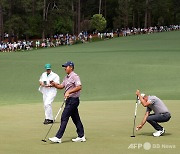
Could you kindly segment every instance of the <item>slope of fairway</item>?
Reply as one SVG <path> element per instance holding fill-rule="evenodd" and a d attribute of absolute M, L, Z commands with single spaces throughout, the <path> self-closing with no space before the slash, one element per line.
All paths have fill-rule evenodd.
<path fill-rule="evenodd" d="M 40 94 L 37 90 L 39 77 L 44 70 L 44 63 L 51 63 L 54 71 L 58 73 L 63 78 L 65 74 L 61 66 L 65 61 L 70 60 L 75 61 L 75 71 L 80 75 L 83 85 L 83 89 L 81 97 L 82 100 L 125 100 L 134 99 L 134 93 L 137 88 L 142 89 L 143 92 L 156 95 L 163 99 L 168 99 L 173 100 L 180 99 L 180 85 L 179 87 L 180 79 L 180 45 L 179 41 L 180 35 L 180 31 L 168 32 L 146 35 L 142 35 L 127 37 L 123 37 L 99 42 L 54 48 L 50 48 L 30 51 L 28 52 L 4 53 L 0 53 L 0 83 L 1 91 L 0 104 L 27 103 L 40 102 L 42 98 Z M 60 92 L 56 100 L 60 100 L 63 92 Z"/>
<path fill-rule="evenodd" d="M 167 123 L 162 124 L 166 130 L 166 135 L 156 138 L 152 136 L 154 129 L 147 123 L 141 131 L 136 132 L 136 138 L 131 138 L 133 123 L 135 101 L 87 101 L 89 102 L 82 101 L 80 107 L 80 112 L 85 128 L 85 133 L 88 141 L 84 143 L 75 143 L 71 142 L 71 138 L 76 137 L 76 131 L 71 119 L 68 124 L 67 129 L 62 139 L 63 143 L 61 144 L 51 144 L 49 141 L 45 143 L 41 141 L 46 134 L 50 126 L 45 126 L 42 124 L 43 120 L 43 108 L 41 104 L 32 104 L 8 105 L 0 107 L 0 154 L 5 154 L 70 154 L 74 153 L 79 154 L 140 154 L 149 153 L 157 154 L 161 153 L 166 154 L 178 154 L 180 149 L 179 129 L 180 125 L 179 120 L 180 113 L 179 111 L 180 105 L 178 101 L 164 101 L 172 113 L 172 119 Z M 139 105 L 137 115 L 137 124 L 140 123 L 146 109 Z M 57 130 L 59 127 L 59 117 L 58 119 L 47 138 L 55 135 Z M 55 102 L 53 106 L 54 112 L 57 112 L 60 105 L 59 103 Z"/>

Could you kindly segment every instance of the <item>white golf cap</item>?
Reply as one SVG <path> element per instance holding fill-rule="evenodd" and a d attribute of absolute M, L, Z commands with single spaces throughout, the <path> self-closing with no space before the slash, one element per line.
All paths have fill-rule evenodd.
<path fill-rule="evenodd" d="M 138 100 L 137 103 L 140 104 L 141 104 L 141 102 L 138 96 Z M 143 97 L 144 99 L 145 94 L 143 93 L 141 93 L 141 97 Z"/>
<path fill-rule="evenodd" d="M 141 93 L 141 96 L 144 97 L 146 95 L 143 93 Z"/>

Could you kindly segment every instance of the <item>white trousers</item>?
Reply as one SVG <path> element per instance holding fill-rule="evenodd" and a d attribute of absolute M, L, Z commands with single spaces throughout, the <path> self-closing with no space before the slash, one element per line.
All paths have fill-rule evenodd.
<path fill-rule="evenodd" d="M 43 96 L 44 107 L 45 113 L 45 119 L 48 119 L 53 120 L 52 104 L 53 100 L 54 101 L 56 94 L 57 93 L 44 93 Z"/>

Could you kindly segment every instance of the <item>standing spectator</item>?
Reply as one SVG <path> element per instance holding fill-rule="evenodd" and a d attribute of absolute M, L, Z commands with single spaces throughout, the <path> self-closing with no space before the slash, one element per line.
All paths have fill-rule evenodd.
<path fill-rule="evenodd" d="M 36 44 L 36 48 L 37 50 L 40 46 L 40 41 L 38 39 L 35 44 Z"/>

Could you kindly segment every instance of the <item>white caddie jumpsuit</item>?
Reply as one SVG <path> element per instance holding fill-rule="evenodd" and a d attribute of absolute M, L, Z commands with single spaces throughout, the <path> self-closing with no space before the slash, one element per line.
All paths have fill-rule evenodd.
<path fill-rule="evenodd" d="M 56 98 L 57 90 L 55 87 L 45 87 L 41 86 L 40 85 L 39 90 L 43 95 L 44 108 L 45 112 L 45 119 L 53 120 L 52 105 L 52 101 L 53 103 L 55 96 Z M 47 76 L 47 72 L 44 72 L 41 76 L 39 80 L 41 82 L 46 82 L 47 85 L 50 84 L 50 81 L 54 81 L 54 82 L 59 84 L 60 83 L 60 79 L 58 75 L 55 73 L 51 71 L 52 72 L 48 75 Z"/>

